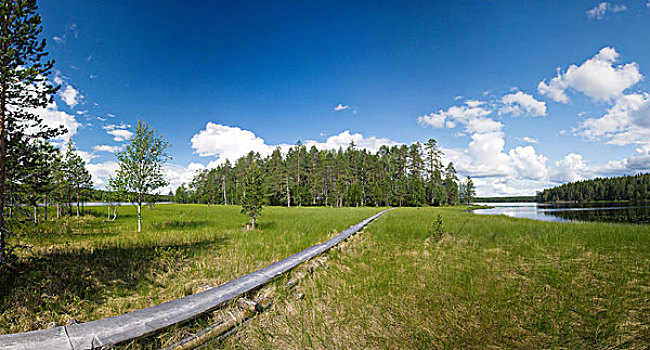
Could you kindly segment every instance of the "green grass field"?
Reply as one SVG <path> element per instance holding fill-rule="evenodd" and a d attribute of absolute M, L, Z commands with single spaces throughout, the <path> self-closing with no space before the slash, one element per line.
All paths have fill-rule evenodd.
<path fill-rule="evenodd" d="M 219 347 L 232 348 L 351 348 L 355 349 L 496 348 L 647 348 L 650 343 L 650 226 L 589 223 L 551 223 L 502 217 L 473 215 L 456 208 L 403 208 L 394 210 L 374 223 L 343 252 L 332 252 L 327 266 L 317 271 L 299 287 L 305 298 L 296 299 L 291 292 Z M 435 234 L 438 214 L 443 218 L 442 238 Z"/>
<path fill-rule="evenodd" d="M 495 216 L 472 215 L 461 208 L 399 208 L 389 212 L 347 243 L 345 249 L 330 251 L 326 264 L 300 283 L 297 290 L 278 289 L 274 304 L 233 336 L 212 346 L 222 348 L 647 348 L 650 343 L 650 225 L 587 223 L 549 223 Z M 237 207 L 186 205 L 161 205 L 144 212 L 144 232 L 137 235 L 134 208 L 123 208 L 116 222 L 105 221 L 103 209 L 91 216 L 44 225 L 20 238 L 35 246 L 33 255 L 25 258 L 20 274 L 2 274 L 0 331 L 6 333 L 42 328 L 54 320 L 60 324 L 73 317 L 82 322 L 130 311 L 203 290 L 255 270 L 326 239 L 331 228 L 339 231 L 381 210 L 374 208 L 265 208 L 260 229 L 246 232 L 242 227 L 246 220 Z M 166 345 L 206 325 L 206 320 L 181 328 L 176 328 L 147 340 L 126 345 L 131 348 Z"/>
<path fill-rule="evenodd" d="M 216 286 L 300 251 L 325 240 L 332 229 L 339 232 L 379 211 L 375 208 L 265 208 L 258 230 L 245 231 L 246 217 L 239 213 L 240 207 L 231 206 L 177 205 L 169 204 L 143 210 L 143 233 L 137 233 L 136 209 L 132 206 L 120 207 L 116 221 L 106 221 L 106 208 L 94 208 L 87 216 L 40 224 L 37 228 L 27 225 L 19 231 L 20 240 L 33 246 L 32 253 L 23 252 L 17 272 L 2 271 L 0 275 L 0 333 L 11 333 L 46 328 L 49 323 L 56 322 L 60 325 L 71 319 L 85 322 L 154 305 L 201 291 L 210 286 Z"/>

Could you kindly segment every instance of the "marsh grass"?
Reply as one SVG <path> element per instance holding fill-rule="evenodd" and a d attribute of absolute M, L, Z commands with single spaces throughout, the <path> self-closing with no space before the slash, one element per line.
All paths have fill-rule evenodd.
<path fill-rule="evenodd" d="M 60 325 L 73 319 L 82 322 L 115 315 L 154 305 L 201 291 L 253 271 L 325 240 L 331 229 L 340 231 L 380 211 L 376 208 L 335 209 L 331 208 L 265 208 L 259 228 L 251 231 L 245 230 L 246 217 L 239 213 L 240 207 L 230 206 L 179 205 L 166 204 L 143 209 L 143 233 L 136 233 L 137 217 L 133 206 L 120 207 L 116 221 L 106 220 L 106 207 L 86 209 L 86 215 L 41 223 L 37 227 L 27 224 L 14 228 L 22 242 L 32 245 L 32 252 L 22 252 L 19 262 L 10 270 L 2 270 L 0 274 L 0 333 L 12 333 L 45 328 L 53 322 Z"/>
<path fill-rule="evenodd" d="M 636 225 L 593 223 L 552 223 L 496 216 L 480 216 L 464 212 L 462 208 L 398 208 L 371 224 L 345 251 L 331 251 L 326 268 L 317 270 L 298 286 L 305 297 L 297 300 L 288 292 L 246 327 L 216 347 L 231 348 L 345 349 L 504 348 L 647 348 L 650 343 L 650 225 Z M 439 226 L 438 215 L 443 219 Z"/>

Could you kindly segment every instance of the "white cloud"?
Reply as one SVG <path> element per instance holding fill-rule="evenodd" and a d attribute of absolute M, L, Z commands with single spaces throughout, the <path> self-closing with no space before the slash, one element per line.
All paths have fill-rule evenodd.
<path fill-rule="evenodd" d="M 95 145 L 93 148 L 94 151 L 103 152 L 115 153 L 119 152 L 122 148 L 121 146 L 101 145 Z"/>
<path fill-rule="evenodd" d="M 575 181 L 597 177 L 607 177 L 624 175 L 650 171 L 650 154 L 644 152 L 645 148 L 636 149 L 639 155 L 635 155 L 619 160 L 611 160 L 603 164 L 599 165 L 590 166 L 581 154 L 571 153 L 562 159 L 555 162 L 554 166 L 550 171 L 550 180 L 559 183 Z"/>
<path fill-rule="evenodd" d="M 588 170 L 587 164 L 582 155 L 574 153 L 570 153 L 562 159 L 555 162 L 555 165 L 551 173 L 551 180 L 557 182 L 568 182 L 582 180 L 586 174 Z"/>
<path fill-rule="evenodd" d="M 58 109 L 56 102 L 52 102 L 44 108 L 33 109 L 29 109 L 29 112 L 38 115 L 42 118 L 42 124 L 51 128 L 57 128 L 62 125 L 66 128 L 67 132 L 55 138 L 54 141 L 64 142 L 77 133 L 77 131 L 81 124 L 77 122 L 75 116 L 67 113 Z"/>
<path fill-rule="evenodd" d="M 500 113 L 505 114 L 510 114 L 517 116 L 524 114 L 529 115 L 534 117 L 546 115 L 546 103 L 537 100 L 531 95 L 519 91 L 518 93 L 508 94 L 502 97 L 501 102 L 505 105 L 500 108 Z"/>
<path fill-rule="evenodd" d="M 546 179 L 547 175 L 546 163 L 549 159 L 543 155 L 537 155 L 534 146 L 527 146 L 523 147 L 519 146 L 509 151 L 509 156 L 513 166 L 521 179 L 538 180 L 542 180 Z"/>
<path fill-rule="evenodd" d="M 573 130 L 575 134 L 580 135 L 588 139 L 595 140 L 607 139 L 610 144 L 622 145 L 635 144 L 645 144 L 650 143 L 650 93 L 645 92 L 621 96 L 605 115 L 599 118 L 589 118 L 583 121 L 578 127 Z"/>
<path fill-rule="evenodd" d="M 334 111 L 340 111 L 347 110 L 351 108 L 350 106 L 341 104 L 339 103 L 338 105 L 334 107 Z"/>
<path fill-rule="evenodd" d="M 528 143 L 537 144 L 538 142 L 538 140 L 537 139 L 526 136 L 522 137 L 519 139 L 521 140 Z"/>
<path fill-rule="evenodd" d="M 62 99 L 69 107 L 73 108 L 80 102 L 83 97 L 72 85 L 66 85 L 65 89 L 61 92 L 60 91 L 60 95 Z"/>
<path fill-rule="evenodd" d="M 441 128 L 444 126 L 451 128 L 455 127 L 457 122 L 466 126 L 467 131 L 472 132 L 486 132 L 500 130 L 503 125 L 499 122 L 496 122 L 486 117 L 493 112 L 485 107 L 483 102 L 474 100 L 467 100 L 464 105 L 450 107 L 446 110 L 440 110 L 436 113 L 431 113 L 418 117 L 418 123 L 425 127 L 429 126 L 437 128 Z"/>
<path fill-rule="evenodd" d="M 510 167 L 508 155 L 503 152 L 505 143 L 502 132 L 487 132 L 485 133 L 476 133 L 471 136 L 472 140 L 468 145 L 467 152 L 470 158 L 470 165 L 464 170 L 471 175 L 488 177 L 493 176 L 507 176 L 510 172 Z"/>
<path fill-rule="evenodd" d="M 88 163 L 93 159 L 97 157 L 97 156 L 91 153 L 77 149 L 73 152 L 78 155 L 84 162 Z"/>
<path fill-rule="evenodd" d="M 272 147 L 265 144 L 264 140 L 256 136 L 253 132 L 236 127 L 232 127 L 208 122 L 205 129 L 194 135 L 191 140 L 192 147 L 199 156 L 216 156 L 224 160 L 228 158 L 231 162 L 251 151 L 266 155 L 272 151 Z"/>
<path fill-rule="evenodd" d="M 427 115 L 419 116 L 417 120 L 420 125 L 425 126 L 430 126 L 436 128 L 444 128 L 445 124 L 446 115 L 442 111 L 438 113 L 431 113 Z M 451 125 L 455 126 L 452 121 Z"/>
<path fill-rule="evenodd" d="M 163 174 L 165 179 L 169 181 L 169 186 L 163 190 L 159 190 L 159 193 L 169 192 L 169 189 L 173 191 L 182 184 L 188 185 L 193 179 L 196 173 L 199 171 L 206 169 L 207 168 L 203 164 L 197 163 L 192 162 L 186 166 L 180 166 L 182 165 L 168 163 L 163 166 Z"/>
<path fill-rule="evenodd" d="M 594 19 L 600 20 L 604 18 L 608 12 L 615 13 L 621 12 L 627 10 L 627 7 L 624 5 L 614 5 L 610 3 L 606 2 L 600 2 L 597 6 L 585 12 L 589 18 Z"/>
<path fill-rule="evenodd" d="M 322 143 L 309 140 L 304 143 L 307 148 L 314 146 L 318 149 L 322 150 L 327 149 L 338 149 L 339 147 L 344 148 L 348 147 L 352 141 L 355 143 L 357 149 L 365 149 L 372 153 L 377 152 L 382 145 L 386 145 L 390 146 L 400 144 L 385 138 L 378 138 L 374 136 L 366 137 L 359 133 L 352 133 L 348 130 L 346 130 L 337 135 L 334 135 L 327 138 L 326 142 Z"/>
<path fill-rule="evenodd" d="M 121 123 L 123 124 L 110 124 L 103 127 L 104 130 L 106 130 L 107 134 L 112 135 L 114 141 L 121 142 L 128 140 L 134 133 L 127 129 L 131 127 L 131 126 L 127 124 Z"/>
<path fill-rule="evenodd" d="M 108 183 L 108 176 L 115 176 L 115 174 L 119 168 L 118 162 L 112 161 L 107 161 L 100 163 L 87 163 L 86 167 L 91 175 L 93 182 L 95 188 L 105 189 Z"/>
<path fill-rule="evenodd" d="M 643 77 L 639 71 L 638 65 L 634 62 L 623 65 L 613 66 L 619 55 L 614 48 L 606 47 L 599 51 L 595 56 L 587 60 L 581 66 L 571 65 L 564 74 L 558 70 L 558 75 L 550 80 L 548 85 L 544 79 L 538 85 L 538 92 L 558 102 L 567 103 L 569 99 L 565 92 L 569 89 L 573 89 L 582 93 L 596 101 L 609 101 L 622 96 L 624 91 L 639 82 Z"/>
<path fill-rule="evenodd" d="M 251 131 L 239 128 L 208 122 L 205 128 L 191 138 L 192 147 L 199 156 L 212 157 L 218 157 L 215 161 L 209 162 L 208 167 L 213 167 L 223 163 L 226 159 L 232 162 L 252 151 L 264 156 L 270 155 L 278 146 L 285 152 L 294 145 L 286 144 L 270 145 Z M 395 145 L 399 143 L 383 138 L 379 138 L 374 136 L 366 137 L 359 133 L 352 133 L 346 130 L 337 135 L 332 135 L 324 142 L 309 140 L 302 142 L 308 148 L 314 146 L 320 150 L 344 148 L 348 147 L 352 140 L 359 149 L 366 149 L 371 152 L 376 152 L 381 145 Z"/>

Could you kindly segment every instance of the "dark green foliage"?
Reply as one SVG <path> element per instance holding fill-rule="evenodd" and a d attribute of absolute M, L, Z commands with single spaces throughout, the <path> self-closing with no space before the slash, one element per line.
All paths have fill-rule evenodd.
<path fill-rule="evenodd" d="M 628 200 L 635 201 L 650 200 L 650 173 L 628 176 L 605 178 L 599 178 L 569 183 L 565 184 L 538 192 L 536 198 L 537 202 L 578 202 L 601 201 L 615 201 Z"/>
<path fill-rule="evenodd" d="M 176 190 L 175 201 L 179 203 L 242 204 L 244 200 L 244 182 L 249 164 L 253 161 L 257 162 L 262 178 L 263 203 L 276 206 L 394 206 L 453 205 L 458 204 L 458 181 L 455 169 L 451 163 L 444 169 L 440 161 L 441 154 L 434 139 L 429 141 L 424 147 L 420 144 L 393 146 L 382 146 L 377 153 L 373 154 L 364 149 L 357 149 L 353 141 L 346 149 L 330 150 L 319 150 L 314 147 L 307 148 L 299 142 L 288 150 L 285 157 L 279 148 L 262 160 L 259 154 L 250 153 L 236 161 L 234 167 L 227 161 L 215 168 L 199 172 L 188 186 L 183 185 Z"/>
<path fill-rule="evenodd" d="M 75 153 L 75 148 L 70 138 L 67 148 L 64 165 L 66 182 L 69 187 L 67 192 L 68 196 L 68 215 L 72 215 L 72 202 L 71 197 L 73 197 L 76 202 L 76 215 L 80 216 L 80 202 L 85 195 L 92 187 L 91 175 L 85 167 L 85 162 L 80 156 Z"/>
<path fill-rule="evenodd" d="M 256 220 L 260 215 L 262 210 L 263 194 L 263 182 L 262 175 L 258 166 L 257 161 L 253 161 L 249 165 L 243 180 L 244 192 L 242 200 L 242 208 L 241 213 L 246 215 L 251 218 L 252 229 L 255 229 Z"/>
<path fill-rule="evenodd" d="M 461 184 L 461 188 L 460 199 L 461 199 L 463 203 L 470 204 L 474 198 L 476 194 L 475 187 L 473 181 L 470 176 L 468 176 L 465 182 Z"/>
<path fill-rule="evenodd" d="M 39 159 L 39 157 L 47 157 L 47 153 L 39 153 L 39 149 L 44 141 L 61 134 L 62 128 L 52 129 L 43 125 L 41 117 L 37 114 L 36 110 L 47 106 L 57 89 L 49 83 L 48 78 L 52 71 L 53 61 L 42 61 L 47 54 L 45 50 L 45 40 L 38 40 L 41 30 L 41 18 L 37 12 L 38 7 L 35 0 L 0 0 L 0 262 L 4 262 L 12 250 L 6 241 L 6 236 L 11 234 L 6 228 L 6 216 L 14 214 L 14 208 L 21 209 L 24 204 L 29 204 L 20 193 L 28 187 L 41 189 L 42 179 L 35 179 L 36 174 L 46 176 L 45 165 L 50 159 Z M 35 168 L 33 175 L 28 173 Z"/>

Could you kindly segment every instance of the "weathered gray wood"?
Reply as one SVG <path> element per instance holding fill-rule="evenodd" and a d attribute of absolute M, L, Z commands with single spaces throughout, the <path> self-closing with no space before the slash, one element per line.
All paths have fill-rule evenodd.
<path fill-rule="evenodd" d="M 159 331 L 172 325 L 190 320 L 214 309 L 231 300 L 268 282 L 275 277 L 290 270 L 299 264 L 325 252 L 347 238 L 390 209 L 377 214 L 351 227 L 324 243 L 315 245 L 301 252 L 274 263 L 257 271 L 248 274 L 209 290 L 147 308 L 138 310 L 125 314 L 89 322 L 18 334 L 0 335 L 0 349 L 32 349 L 73 350 L 90 349 L 112 345 Z"/>
<path fill-rule="evenodd" d="M 64 327 L 59 326 L 54 328 L 23 333 L 11 334 L 0 336 L 0 349 L 15 350 L 22 350 L 33 349 L 44 350 L 49 349 L 74 350 L 66 335 Z"/>

